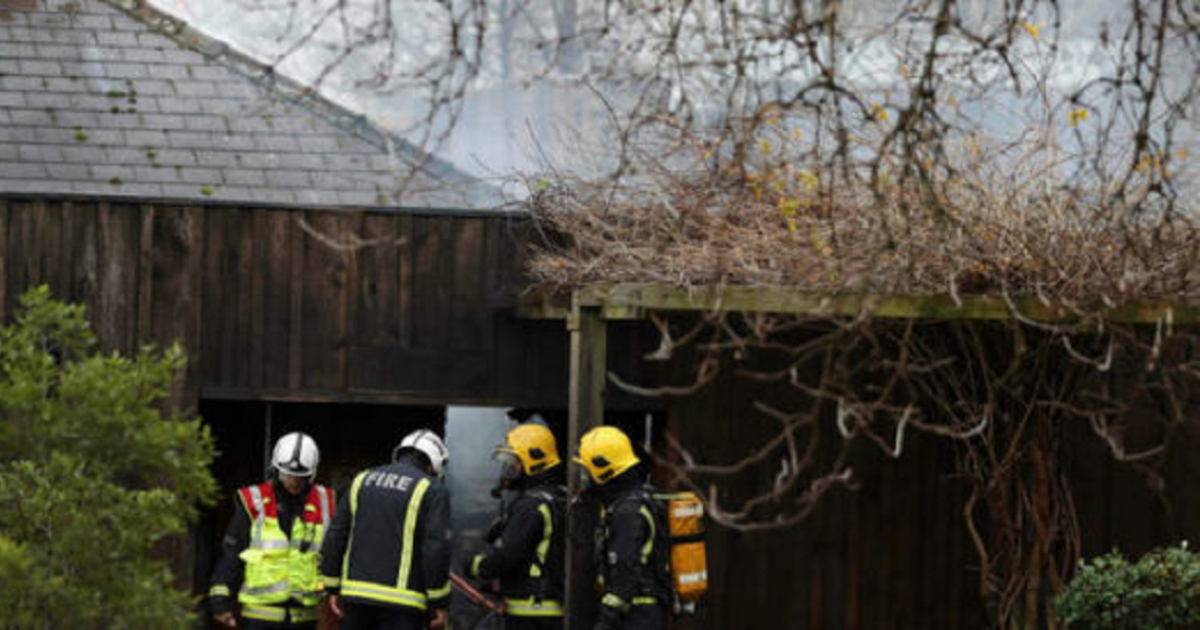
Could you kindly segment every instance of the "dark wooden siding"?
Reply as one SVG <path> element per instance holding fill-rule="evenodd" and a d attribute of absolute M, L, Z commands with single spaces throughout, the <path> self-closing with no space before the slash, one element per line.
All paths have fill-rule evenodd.
<path fill-rule="evenodd" d="M 957 473 L 955 445 L 947 440 L 909 431 L 902 456 L 893 460 L 872 444 L 858 444 L 848 458 L 859 488 L 828 493 L 806 520 L 785 529 L 745 532 L 711 524 L 708 535 L 710 598 L 703 616 L 680 628 L 788 628 L 822 630 L 949 630 L 990 627 L 980 592 L 979 563 L 962 515 L 970 489 Z M 1200 425 L 1178 425 L 1163 464 L 1150 470 L 1162 477 L 1145 476 L 1131 465 L 1115 461 L 1084 421 L 1067 425 L 1060 457 L 1077 513 L 1082 554 L 1089 559 L 1117 548 L 1133 559 L 1151 548 L 1200 538 L 1200 515 L 1193 488 L 1200 471 Z M 775 433 L 778 423 L 753 409 L 756 398 L 788 409 L 789 394 L 730 374 L 728 370 L 695 395 L 671 402 L 667 423 L 700 462 L 730 464 L 754 450 Z M 760 468 L 724 481 L 718 488 L 723 498 L 751 497 L 769 487 L 774 471 Z M 682 383 L 690 376 L 688 360 L 679 360 L 673 382 Z M 825 440 L 839 441 L 832 419 L 820 430 Z"/>
<path fill-rule="evenodd" d="M 519 215 L 414 212 L 332 211 L 178 205 L 87 199 L 30 199 L 0 197 L 0 311 L 10 313 L 20 293 L 34 284 L 47 283 L 58 298 L 86 304 L 105 348 L 131 352 L 144 343 L 182 343 L 191 360 L 183 400 L 210 399 L 522 405 L 566 408 L 568 344 L 562 321 L 522 321 L 512 316 L 513 297 L 520 288 L 525 220 Z"/>

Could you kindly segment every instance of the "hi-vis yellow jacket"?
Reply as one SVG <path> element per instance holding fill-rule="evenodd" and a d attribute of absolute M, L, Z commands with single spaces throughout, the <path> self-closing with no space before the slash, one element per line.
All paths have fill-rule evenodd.
<path fill-rule="evenodd" d="M 296 518 L 291 526 L 290 539 L 279 524 L 277 501 L 272 483 L 264 483 L 239 489 L 239 495 L 251 520 L 249 546 L 239 555 L 245 564 L 245 578 L 237 596 L 243 605 L 243 614 L 248 617 L 274 617 L 273 607 L 293 599 L 303 606 L 315 608 L 319 601 L 318 556 L 334 510 L 334 493 L 321 484 L 312 486 L 305 500 L 303 515 Z M 255 614 L 259 608 L 263 608 L 262 614 Z"/>

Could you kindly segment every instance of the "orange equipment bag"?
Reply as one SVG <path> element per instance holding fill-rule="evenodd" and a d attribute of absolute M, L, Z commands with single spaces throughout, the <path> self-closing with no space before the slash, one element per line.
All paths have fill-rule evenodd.
<path fill-rule="evenodd" d="M 707 575 L 704 519 L 704 506 L 699 496 L 691 491 L 655 494 L 666 505 L 670 548 L 671 573 L 674 590 L 683 604 L 694 603 L 707 592 Z"/>

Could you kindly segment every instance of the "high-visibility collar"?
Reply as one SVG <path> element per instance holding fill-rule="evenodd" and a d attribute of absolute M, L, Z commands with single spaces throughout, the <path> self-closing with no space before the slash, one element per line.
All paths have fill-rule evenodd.
<path fill-rule="evenodd" d="M 278 505 L 273 482 L 265 481 L 259 484 L 243 488 L 239 490 L 244 504 L 247 508 L 251 520 L 256 520 L 260 513 L 267 518 L 278 518 Z M 320 523 L 327 526 L 332 518 L 334 508 L 332 494 L 327 487 L 314 483 L 310 488 L 305 500 L 303 521 L 307 523 Z"/>
<path fill-rule="evenodd" d="M 264 540 L 262 533 L 267 520 L 278 520 L 278 504 L 273 483 L 267 482 L 242 488 L 239 492 L 252 522 L 251 543 L 264 549 L 285 546 L 297 547 L 305 542 L 297 535 L 290 541 Z M 305 523 L 316 523 L 327 529 L 333 516 L 333 494 L 326 486 L 313 484 L 307 494 L 300 519 Z M 321 540 L 312 541 L 314 546 L 306 550 L 314 553 L 320 550 Z"/>

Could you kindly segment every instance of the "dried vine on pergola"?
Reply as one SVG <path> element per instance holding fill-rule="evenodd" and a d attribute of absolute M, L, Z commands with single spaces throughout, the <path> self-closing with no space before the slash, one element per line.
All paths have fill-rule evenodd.
<path fill-rule="evenodd" d="M 756 383 L 776 383 L 790 394 L 754 402 L 753 421 L 771 422 L 776 429 L 747 456 L 731 462 L 703 461 L 672 435 L 659 460 L 679 482 L 702 490 L 715 521 L 739 530 L 787 527 L 809 516 L 826 493 L 859 484 L 848 462 L 853 444 L 870 444 L 887 457 L 902 457 L 907 435 L 919 431 L 949 440 L 957 456 L 957 473 L 970 489 L 962 511 L 979 563 L 980 591 L 1000 624 L 1052 619 L 1042 592 L 1057 592 L 1081 551 L 1073 498 L 1059 468 L 1063 438 L 1076 426 L 1094 433 L 1115 457 L 1153 475 L 1176 425 L 1186 419 L 1187 393 L 1198 359 L 1194 331 L 1172 325 L 1170 311 L 1156 324 L 1122 323 L 1110 316 L 1118 308 L 1142 301 L 1200 299 L 1200 241 L 1190 206 L 1182 205 L 1173 136 L 1153 133 L 1154 104 L 1136 105 L 1127 88 L 1164 108 L 1167 127 L 1189 108 L 1195 85 L 1169 96 L 1143 84 L 1143 77 L 1163 72 L 1162 51 L 1197 49 L 1196 29 L 1173 40 L 1166 16 L 1141 13 L 1143 31 L 1133 26 L 1122 35 L 1128 62 L 1108 84 L 1119 96 L 1103 104 L 1118 112 L 1141 111 L 1123 131 L 1111 121 L 1090 130 L 1078 122 L 1103 113 L 1100 107 L 1048 108 L 1023 141 L 996 144 L 955 119 L 946 101 L 971 97 L 938 77 L 937 41 L 955 29 L 935 27 L 923 64 L 899 108 L 876 107 L 838 90 L 839 74 L 810 88 L 857 102 L 870 116 L 849 119 L 837 99 L 765 103 L 716 140 L 680 134 L 680 146 L 692 141 L 707 161 L 692 170 L 639 151 L 645 128 L 618 124 L 627 151 L 618 180 L 592 181 L 555 174 L 534 184 L 529 207 L 544 235 L 528 267 L 536 283 L 559 290 L 601 283 L 655 283 L 678 287 L 742 286 L 830 295 L 947 296 L 959 307 L 968 296 L 995 295 L 1010 307 L 1004 318 L 987 322 L 958 320 L 952 308 L 918 321 L 768 313 L 653 314 L 663 342 L 650 358 L 664 360 L 688 350 L 696 357 L 695 381 L 663 384 L 630 383 L 611 374 L 614 385 L 642 396 L 686 396 L 710 384 L 723 369 Z M 1129 443 L 1130 410 L 1159 402 L 1146 416 L 1164 423 L 1159 442 Z M 1078 152 L 1071 155 L 1054 140 L 1057 115 L 1067 118 Z M 758 491 L 747 496 L 724 491 L 731 476 L 756 479 Z M 1066 315 L 1052 322 L 1021 309 L 1030 299 Z M 975 51 L 996 53 L 1013 68 L 1022 62 L 984 39 Z M 1078 107 L 1097 93 L 1091 83 L 1070 97 Z M 1014 13 L 1007 33 L 1034 32 Z M 1132 160 L 1118 164 L 1103 153 L 1115 148 Z M 801 125 L 810 136 L 788 137 Z"/>

